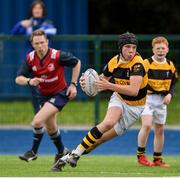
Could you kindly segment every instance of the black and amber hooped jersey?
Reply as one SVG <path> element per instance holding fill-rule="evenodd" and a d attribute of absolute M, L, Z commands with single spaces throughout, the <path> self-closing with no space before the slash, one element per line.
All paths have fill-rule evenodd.
<path fill-rule="evenodd" d="M 116 92 L 117 96 L 121 98 L 123 101 L 129 105 L 135 106 L 144 105 L 146 100 L 147 90 L 147 85 L 148 79 L 147 74 L 144 67 L 143 59 L 139 55 L 135 55 L 135 57 L 130 61 L 129 61 L 126 63 L 121 60 L 120 59 L 119 55 L 115 56 L 108 62 L 108 63 L 104 69 L 104 70 L 103 74 L 107 77 L 111 77 L 113 78 L 115 83 L 121 85 L 130 85 L 130 77 L 135 75 L 144 77 L 143 78 L 143 80 L 141 84 L 140 89 L 137 96 L 130 96 L 119 93 Z"/>
<path fill-rule="evenodd" d="M 144 61 L 145 68 L 148 73 L 148 94 L 161 94 L 165 95 L 169 93 L 174 94 L 175 85 L 178 79 L 178 74 L 176 69 L 172 61 L 166 59 L 166 61 L 162 63 L 160 63 L 154 60 L 153 57 L 152 58 L 146 59 Z"/>

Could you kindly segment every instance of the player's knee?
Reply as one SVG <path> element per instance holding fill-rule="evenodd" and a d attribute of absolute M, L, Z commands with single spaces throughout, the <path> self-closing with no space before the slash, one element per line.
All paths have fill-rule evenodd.
<path fill-rule="evenodd" d="M 107 121 L 103 122 L 103 123 L 105 130 L 110 130 L 112 127 L 113 129 L 114 123 L 111 121 Z"/>
<path fill-rule="evenodd" d="M 33 121 L 32 122 L 32 126 L 36 128 L 38 128 L 43 127 L 43 124 L 41 120 L 39 119 L 37 118 L 39 117 L 34 117 Z"/>
<path fill-rule="evenodd" d="M 164 134 L 164 128 L 163 127 L 159 127 L 159 128 L 155 130 L 156 135 L 160 135 L 160 136 Z"/>
<path fill-rule="evenodd" d="M 149 132 L 151 130 L 152 126 L 152 124 L 148 123 L 144 123 L 146 124 L 142 124 L 144 125 L 142 126 L 145 131 Z"/>
<path fill-rule="evenodd" d="M 48 125 L 45 126 L 47 133 L 51 133 L 50 134 L 55 132 L 55 130 L 56 132 L 58 128 L 56 127 L 58 126 L 46 126 Z"/>

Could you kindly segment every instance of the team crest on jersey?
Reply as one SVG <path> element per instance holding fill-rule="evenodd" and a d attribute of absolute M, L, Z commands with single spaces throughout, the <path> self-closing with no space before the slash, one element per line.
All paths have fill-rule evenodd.
<path fill-rule="evenodd" d="M 133 71 L 134 73 L 135 71 L 135 73 L 140 71 L 141 64 L 140 66 L 140 64 L 136 64 L 135 66 L 134 64 Z"/>
<path fill-rule="evenodd" d="M 48 66 L 48 70 L 50 71 L 54 71 L 55 69 L 55 67 L 53 63 L 50 63 Z"/>
<path fill-rule="evenodd" d="M 33 71 L 37 71 L 37 67 L 35 66 L 33 66 L 32 69 Z"/>

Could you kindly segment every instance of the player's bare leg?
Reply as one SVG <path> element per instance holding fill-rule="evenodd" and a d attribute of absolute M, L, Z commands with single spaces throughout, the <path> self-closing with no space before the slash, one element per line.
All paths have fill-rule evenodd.
<path fill-rule="evenodd" d="M 32 148 L 24 153 L 23 155 L 19 156 L 20 159 L 25 161 L 27 162 L 38 159 L 37 158 L 37 151 L 39 147 L 40 143 L 44 133 L 44 126 L 49 117 L 51 118 L 53 117 L 55 112 L 58 112 L 57 108 L 53 107 L 55 106 L 49 107 L 50 104 L 48 103 L 46 103 L 41 109 L 34 117 L 32 123 L 34 136 L 33 134 L 33 143 Z"/>
<path fill-rule="evenodd" d="M 162 153 L 164 142 L 164 125 L 162 124 L 155 124 L 154 129 L 155 136 L 154 137 L 154 156 L 153 154 L 154 159 L 153 161 L 155 165 L 156 166 L 165 167 L 169 167 L 171 166 L 167 163 L 163 162 Z"/>
<path fill-rule="evenodd" d="M 142 125 L 138 135 L 138 142 L 137 159 L 139 164 L 146 166 L 153 166 L 154 164 L 154 163 L 148 160 L 145 154 L 146 150 L 145 149 L 149 134 L 151 130 L 152 124 L 152 118 L 153 120 L 152 116 L 148 115 L 144 115 L 142 118 Z"/>

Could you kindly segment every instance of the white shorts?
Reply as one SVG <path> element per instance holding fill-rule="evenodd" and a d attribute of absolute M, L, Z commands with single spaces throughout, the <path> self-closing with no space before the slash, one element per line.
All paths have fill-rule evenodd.
<path fill-rule="evenodd" d="M 119 120 L 115 125 L 114 128 L 117 134 L 118 135 L 122 135 L 124 131 L 125 131 L 129 128 L 140 118 L 141 114 L 144 109 L 144 106 L 131 106 L 127 104 L 123 101 L 114 93 L 113 94 L 110 99 L 109 103 L 108 108 L 113 107 L 117 107 L 121 108 L 122 112 L 121 116 Z"/>
<path fill-rule="evenodd" d="M 147 97 L 145 108 L 142 114 L 142 116 L 145 115 L 151 115 L 153 118 L 153 122 L 159 124 L 164 124 L 166 123 L 167 111 L 167 105 L 163 104 L 163 102 L 164 96 L 157 94 L 148 94 Z"/>

